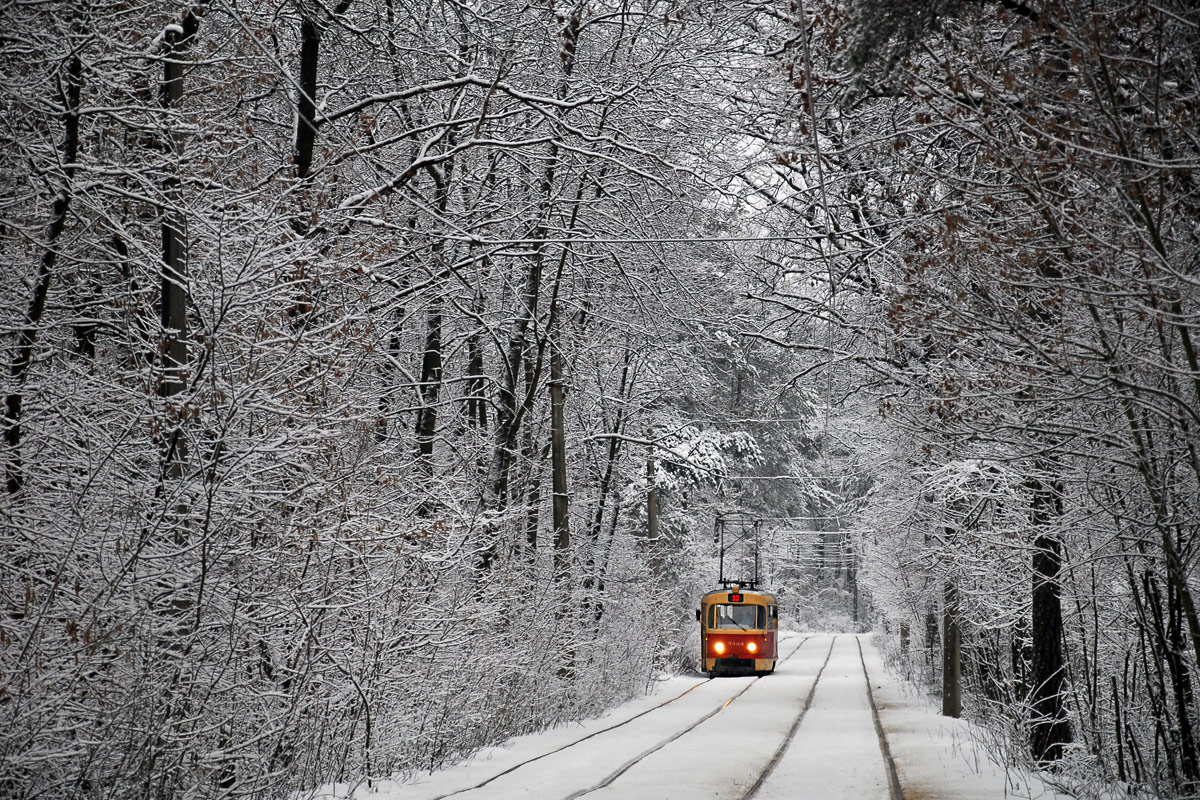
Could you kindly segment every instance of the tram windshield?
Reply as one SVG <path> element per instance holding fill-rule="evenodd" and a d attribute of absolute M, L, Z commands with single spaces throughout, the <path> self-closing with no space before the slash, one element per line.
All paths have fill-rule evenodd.
<path fill-rule="evenodd" d="M 711 607 L 710 628 L 717 629 L 761 629 L 766 627 L 766 610 L 765 606 L 751 605 L 716 604 Z"/>

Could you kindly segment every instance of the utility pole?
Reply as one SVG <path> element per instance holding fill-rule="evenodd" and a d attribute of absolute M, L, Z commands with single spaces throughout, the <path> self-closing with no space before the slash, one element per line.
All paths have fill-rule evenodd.
<path fill-rule="evenodd" d="M 652 449 L 647 461 L 647 539 L 650 565 L 653 576 L 656 580 L 660 577 L 661 567 L 659 548 L 658 513 L 658 495 L 656 481 L 656 465 Z"/>
<path fill-rule="evenodd" d="M 962 709 L 961 684 L 961 634 L 959 626 L 959 604 L 957 588 L 951 580 L 944 583 L 943 630 L 942 712 L 944 716 L 960 718 Z"/>

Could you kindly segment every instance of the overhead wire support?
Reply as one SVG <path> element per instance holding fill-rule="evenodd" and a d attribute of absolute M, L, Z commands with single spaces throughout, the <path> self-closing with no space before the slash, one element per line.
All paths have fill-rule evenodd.
<path fill-rule="evenodd" d="M 736 585 L 743 588 L 756 589 L 761 580 L 760 548 L 761 518 L 736 512 L 735 514 L 719 514 L 714 521 L 714 533 L 719 549 L 719 583 L 726 587 Z M 731 561 L 729 568 L 738 572 L 727 572 L 727 565 Z"/>

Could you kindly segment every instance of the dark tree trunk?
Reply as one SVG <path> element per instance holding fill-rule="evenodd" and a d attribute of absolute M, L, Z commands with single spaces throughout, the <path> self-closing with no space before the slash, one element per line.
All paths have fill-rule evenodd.
<path fill-rule="evenodd" d="M 1171 686 L 1177 711 L 1177 741 L 1173 744 L 1178 753 L 1186 791 L 1192 794 L 1200 780 L 1193 718 L 1194 696 L 1189 666 L 1184 658 L 1187 648 L 1183 631 L 1183 602 L 1173 582 L 1168 584 L 1168 622 L 1166 655 L 1171 676 Z"/>
<path fill-rule="evenodd" d="M 297 118 L 294 142 L 293 167 L 295 176 L 302 182 L 309 177 L 313 160 L 317 130 L 320 122 L 316 119 L 318 85 L 318 72 L 322 34 L 322 28 L 317 18 L 306 12 L 301 21 L 299 80 L 296 102 Z M 331 13 L 335 17 L 344 13 L 350 5 L 350 0 L 342 0 L 332 9 L 315 13 Z"/>
<path fill-rule="evenodd" d="M 58 254 L 57 245 L 66 225 L 68 211 L 73 192 L 73 178 L 77 168 L 79 136 L 79 113 L 82 78 L 82 62 L 76 54 L 68 62 L 64 93 L 61 97 L 65 133 L 62 151 L 64 167 L 63 182 L 53 204 L 44 247 L 34 282 L 33 293 L 24 324 L 18 333 L 16 353 L 9 367 L 13 389 L 5 398 L 4 413 L 4 441 L 7 452 L 5 471 L 7 493 L 17 495 L 25 485 L 24 467 L 21 454 L 23 391 L 33 357 L 38 331 L 45 309 Z"/>
<path fill-rule="evenodd" d="M 485 388 L 484 353 L 481 328 L 476 328 L 467 337 L 467 352 L 466 413 L 468 424 L 482 432 L 486 432 L 488 424 L 487 405 Z M 483 310 L 483 299 L 481 294 L 477 292 L 474 302 L 475 315 L 481 315 Z"/>
<path fill-rule="evenodd" d="M 518 398 L 522 376 L 525 372 L 529 329 L 537 313 L 542 282 L 543 260 L 541 248 L 530 259 L 519 310 L 510 333 L 503 370 L 503 380 L 498 394 L 494 428 L 495 438 L 493 456 L 489 470 L 490 504 L 495 509 L 506 508 L 510 473 L 524 416 L 528 411 L 532 401 L 530 391 L 533 387 L 527 383 L 522 398 Z M 544 229 L 540 227 L 534 232 L 544 237 Z"/>
<path fill-rule="evenodd" d="M 569 586 L 571 559 L 571 545 L 565 426 L 565 391 L 561 350 L 557 343 L 552 345 L 550 364 L 551 444 L 553 544 L 554 548 L 554 576 L 556 581 Z"/>
<path fill-rule="evenodd" d="M 1172 781 L 1194 787 L 1197 781 L 1197 758 L 1192 709 L 1194 701 L 1189 666 L 1181 656 L 1185 651 L 1180 603 L 1172 583 L 1168 581 L 1165 586 L 1167 594 L 1165 608 L 1162 595 L 1163 588 L 1158 575 L 1147 569 L 1142 572 L 1140 586 L 1132 582 L 1135 600 L 1142 599 L 1137 605 L 1145 655 L 1153 658 L 1152 665 L 1144 670 L 1147 691 L 1154 700 L 1156 737 L 1167 755 Z"/>
<path fill-rule="evenodd" d="M 443 299 L 440 294 L 433 297 L 427 319 L 425 345 L 422 357 L 421 375 L 418 390 L 421 405 L 418 409 L 415 430 L 418 448 L 417 457 L 418 466 L 427 478 L 433 475 L 433 458 L 438 416 L 438 407 L 443 375 L 442 333 L 443 323 Z M 445 218 L 448 209 L 454 162 L 446 161 L 442 171 L 430 167 L 428 171 L 434 183 L 436 213 L 441 218 Z M 445 244 L 435 235 L 431 251 L 436 274 L 441 274 L 446 268 Z M 419 505 L 418 513 L 424 517 L 432 512 L 433 502 L 426 500 Z"/>
<path fill-rule="evenodd" d="M 435 301 L 427 319 L 425 346 L 422 358 L 421 378 L 418 388 L 422 406 L 418 409 L 415 433 L 418 444 L 418 462 L 429 475 L 432 469 L 432 460 L 437 419 L 437 406 L 442 378 L 442 346 L 441 341 L 443 317 L 439 298 Z"/>
<path fill-rule="evenodd" d="M 551 443 L 548 439 L 539 451 L 539 443 L 537 433 L 532 426 L 526 425 L 521 430 L 522 445 L 521 452 L 521 461 L 523 470 L 525 542 L 531 555 L 538 548 L 543 470 L 550 452 Z M 536 385 L 535 366 L 531 357 L 527 352 L 524 361 L 525 386 L 532 387 Z M 526 399 L 522 409 L 522 415 L 532 408 L 532 399 L 526 393 Z M 512 497 L 516 500 L 519 496 L 515 490 Z"/>
<path fill-rule="evenodd" d="M 187 297 L 188 270 L 186 240 L 186 225 L 181 208 L 182 200 L 182 185 L 174 166 L 168 164 L 168 174 L 163 183 L 161 288 L 160 293 L 160 319 L 163 337 L 162 352 L 162 374 L 159 384 L 159 395 L 168 400 L 181 394 L 186 389 L 188 360 Z M 189 9 L 184 12 L 179 27 L 168 28 L 163 40 L 163 80 L 159 92 L 160 104 L 165 111 L 178 107 L 183 97 L 184 85 L 184 57 L 199 27 L 199 18 Z M 186 447 L 181 428 L 181 419 L 175 419 L 167 427 L 165 473 L 177 477 L 182 476 L 186 457 Z M 182 140 L 173 133 L 169 119 L 163 145 L 171 161 L 177 160 L 182 151 Z"/>
<path fill-rule="evenodd" d="M 1051 763 L 1063 758 L 1064 747 L 1073 740 L 1066 713 L 1065 659 L 1063 649 L 1063 625 L 1059 576 L 1062 562 L 1061 543 L 1053 528 L 1062 513 L 1062 486 L 1060 481 L 1044 481 L 1034 477 L 1027 484 L 1032 491 L 1031 521 L 1036 532 L 1032 560 L 1033 571 L 1031 629 L 1033 647 L 1031 669 L 1031 713 L 1030 746 L 1032 756 L 1042 763 Z"/>
<path fill-rule="evenodd" d="M 294 175 L 302 181 L 308 178 L 312 164 L 316 133 L 316 102 L 321 36 L 321 30 L 314 20 L 306 14 L 301 23 L 301 38 L 299 84 L 297 94 L 297 117 L 293 161 Z"/>

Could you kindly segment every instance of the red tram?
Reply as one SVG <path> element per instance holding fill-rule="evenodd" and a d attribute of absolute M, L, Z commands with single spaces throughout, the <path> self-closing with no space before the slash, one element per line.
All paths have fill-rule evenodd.
<path fill-rule="evenodd" d="M 701 600 L 701 606 L 696 613 L 701 626 L 701 655 L 702 669 L 712 675 L 751 672 L 761 675 L 773 672 L 776 664 L 778 619 L 776 600 L 773 595 L 754 590 L 742 590 L 737 584 L 705 594 Z"/>

